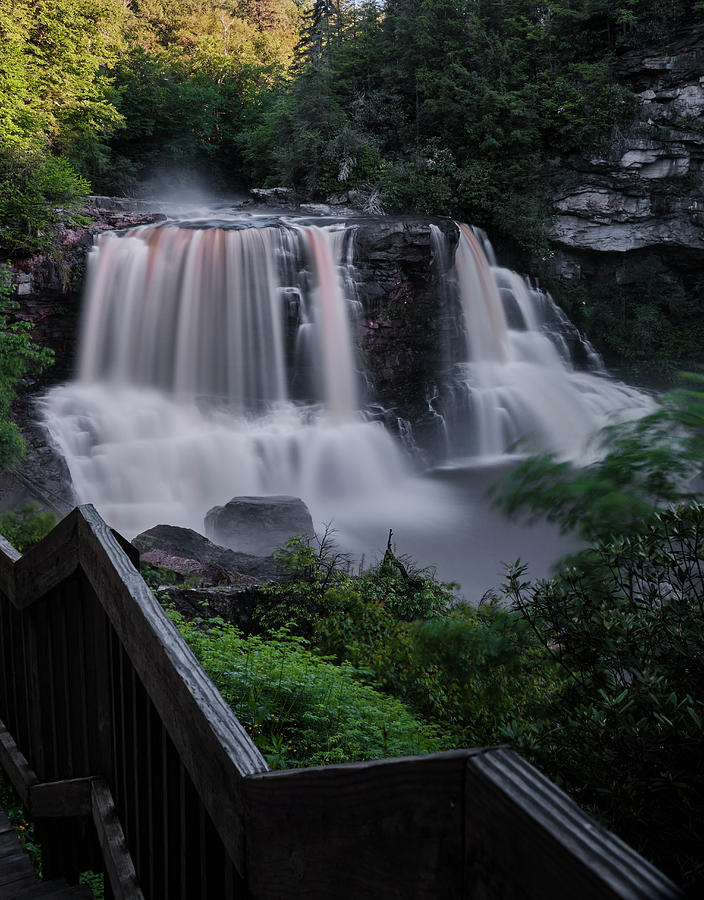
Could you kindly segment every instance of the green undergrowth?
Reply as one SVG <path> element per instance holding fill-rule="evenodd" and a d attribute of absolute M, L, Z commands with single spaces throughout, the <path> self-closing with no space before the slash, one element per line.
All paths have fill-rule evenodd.
<path fill-rule="evenodd" d="M 320 651 L 331 654 L 336 661 L 352 666 L 357 677 L 405 701 L 415 712 L 441 729 L 448 743 L 459 746 L 487 745 L 504 741 L 507 724 L 540 715 L 546 701 L 558 687 L 550 661 L 540 649 L 520 616 L 495 602 L 482 604 L 478 609 L 461 603 L 441 614 L 409 621 L 397 619 L 383 602 L 370 602 L 350 584 L 337 589 L 329 595 L 330 614 L 317 624 L 315 636 Z"/>
<path fill-rule="evenodd" d="M 561 563 L 551 579 L 530 583 L 521 564 L 510 567 L 502 596 L 527 624 L 562 676 L 563 688 L 551 697 L 547 715 L 506 731 L 512 744 L 605 824 L 697 897 L 704 891 L 704 757 L 702 753 L 704 717 L 704 509 L 701 503 L 701 478 L 704 471 L 704 377 L 689 374 L 684 387 L 662 399 L 652 415 L 605 431 L 599 459 L 579 470 L 549 458 L 535 459 L 518 468 L 503 485 L 502 503 L 510 512 L 545 513 L 565 530 L 577 530 L 587 546 Z"/>
<path fill-rule="evenodd" d="M 436 729 L 412 714 L 401 702 L 359 682 L 349 667 L 339 666 L 313 652 L 305 638 L 281 631 L 267 638 L 257 635 L 244 636 L 239 630 L 220 620 L 187 621 L 173 611 L 169 614 L 200 663 L 257 744 L 272 768 L 285 768 L 427 753 L 444 748 L 444 743 Z"/>
<path fill-rule="evenodd" d="M 37 543 L 51 531 L 57 522 L 56 514 L 51 511 L 42 511 L 35 504 L 27 503 L 23 507 L 0 514 L 0 532 L 17 551 L 23 553 Z"/>
<path fill-rule="evenodd" d="M 453 585 L 442 584 L 431 569 L 417 569 L 409 558 L 396 555 L 390 541 L 382 561 L 355 574 L 328 534 L 318 543 L 292 537 L 277 555 L 285 577 L 265 590 L 248 635 L 217 619 L 187 621 L 175 612 L 170 613 L 188 644 L 271 764 L 278 767 L 350 761 L 501 742 L 509 726 L 515 729 L 522 720 L 539 718 L 546 703 L 561 684 L 555 668 L 520 615 L 493 601 L 475 609 L 457 600 Z"/>

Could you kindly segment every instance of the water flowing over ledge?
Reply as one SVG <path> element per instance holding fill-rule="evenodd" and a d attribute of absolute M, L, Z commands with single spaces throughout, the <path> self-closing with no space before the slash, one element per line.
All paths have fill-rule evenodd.
<path fill-rule="evenodd" d="M 76 381 L 51 390 L 43 402 L 45 422 L 68 464 L 79 501 L 91 501 L 114 527 L 130 536 L 161 522 L 202 530 L 205 511 L 237 494 L 294 494 L 308 503 L 317 524 L 334 519 L 343 543 L 358 552 L 380 546 L 386 528 L 407 529 L 411 548 L 454 535 L 488 513 L 455 483 L 419 476 L 402 443 L 385 426 L 395 415 L 375 404 L 375 386 L 360 349 L 360 321 L 366 313 L 357 291 L 361 277 L 355 253 L 355 225 L 282 220 L 248 228 L 253 223 L 165 223 L 102 236 L 89 259 Z M 587 371 L 576 370 L 565 337 L 571 326 L 549 297 L 512 272 L 495 267 L 486 237 L 461 224 L 454 247 L 444 231 L 430 224 L 438 314 L 447 325 L 438 330 L 433 411 L 442 432 L 440 466 L 503 463 L 529 451 L 547 449 L 575 459 L 586 453 L 590 437 L 613 417 L 639 415 L 651 406 L 647 396 L 605 377 L 589 344 L 580 344 Z M 414 422 L 407 422 L 407 445 L 415 443 Z"/>

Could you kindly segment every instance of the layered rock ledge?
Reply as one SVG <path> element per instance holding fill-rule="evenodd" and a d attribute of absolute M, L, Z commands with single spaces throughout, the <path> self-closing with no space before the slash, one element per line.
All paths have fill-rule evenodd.
<path fill-rule="evenodd" d="M 583 252 L 605 254 L 657 249 L 681 262 L 685 255 L 704 261 L 704 28 L 695 28 L 674 37 L 668 44 L 628 51 L 619 58 L 616 68 L 617 79 L 632 92 L 637 111 L 629 126 L 614 131 L 611 143 L 603 153 L 564 161 L 553 182 L 554 221 L 550 235 L 557 252 L 555 274 L 573 278 L 579 276 Z"/>

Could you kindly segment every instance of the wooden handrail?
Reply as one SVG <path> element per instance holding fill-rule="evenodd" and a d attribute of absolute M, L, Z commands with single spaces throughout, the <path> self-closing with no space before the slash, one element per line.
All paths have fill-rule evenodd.
<path fill-rule="evenodd" d="M 171 900 L 254 898 L 452 898 L 520 896 L 561 898 L 568 880 L 572 898 L 668 898 L 682 896 L 676 887 L 630 848 L 588 818 L 573 802 L 515 753 L 503 747 L 272 773 L 238 720 L 202 670 L 130 560 L 130 550 L 89 505 L 75 509 L 42 542 L 22 557 L 0 537 L 0 720 L 0 760 L 30 813 L 34 812 L 45 851 L 45 871 L 70 877 L 85 867 L 103 868 L 114 898 L 162 897 Z"/>
<path fill-rule="evenodd" d="M 105 872 L 108 879 L 108 889 L 112 890 L 113 896 L 129 900 L 144 900 L 109 787 L 103 779 L 93 778 L 83 778 L 41 784 L 4 725 L 0 720 L 0 762 L 21 799 L 29 818 L 48 819 L 82 816 L 91 816 L 95 825 L 96 835 L 101 846 Z"/>

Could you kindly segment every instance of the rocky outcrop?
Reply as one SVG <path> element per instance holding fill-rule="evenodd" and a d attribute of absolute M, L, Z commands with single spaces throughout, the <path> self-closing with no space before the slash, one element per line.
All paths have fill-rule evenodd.
<path fill-rule="evenodd" d="M 361 219 L 355 223 L 355 258 L 357 290 L 363 307 L 360 337 L 360 351 L 388 427 L 397 432 L 403 440 L 408 421 L 412 421 L 414 434 L 423 443 L 433 443 L 430 434 L 437 430 L 438 418 L 433 409 L 432 389 L 429 384 L 452 340 L 462 339 L 455 331 L 457 323 L 457 308 L 450 302 L 443 276 L 459 239 L 457 225 L 447 218 L 390 217 Z M 443 241 L 433 241 L 433 227 L 445 237 Z M 440 253 L 447 253 L 448 259 L 439 259 Z"/>
<path fill-rule="evenodd" d="M 86 224 L 79 226 L 71 223 L 72 219 L 65 221 L 61 210 L 57 211 L 59 221 L 52 228 L 53 249 L 12 263 L 12 276 L 18 298 L 44 298 L 48 296 L 75 297 L 80 291 L 85 271 L 86 254 L 93 244 L 97 235 L 104 231 L 123 229 L 166 219 L 168 204 L 119 198 L 89 197 L 79 211 Z"/>
<path fill-rule="evenodd" d="M 291 536 L 316 537 L 309 509 L 301 499 L 288 496 L 234 497 L 224 506 L 215 506 L 205 516 L 205 530 L 211 539 L 241 553 L 248 553 L 259 556 L 268 556 L 284 544 Z"/>
<path fill-rule="evenodd" d="M 675 257 L 694 254 L 700 262 L 704 259 L 704 77 L 704 29 L 695 28 L 674 38 L 666 45 L 623 52 L 616 66 L 616 78 L 632 91 L 638 112 L 629 125 L 617 131 L 605 153 L 568 161 L 556 177 L 553 190 L 555 218 L 551 236 L 558 252 L 555 264 L 556 273 L 571 278 L 580 277 L 580 253 L 623 253 L 657 248 Z"/>
<path fill-rule="evenodd" d="M 207 538 L 191 529 L 161 524 L 136 536 L 131 543 L 140 551 L 140 560 L 156 568 L 166 569 L 178 576 L 180 581 L 211 585 L 223 584 L 248 586 L 269 581 L 279 575 L 276 563 L 272 556 L 261 556 L 239 552 L 215 544 Z"/>
<path fill-rule="evenodd" d="M 158 587 L 156 595 L 161 604 L 174 609 L 187 619 L 205 619 L 217 617 L 245 631 L 250 631 L 255 610 L 262 600 L 261 589 L 242 585 L 222 587 L 218 586 L 195 588 L 187 588 L 170 585 Z"/>

